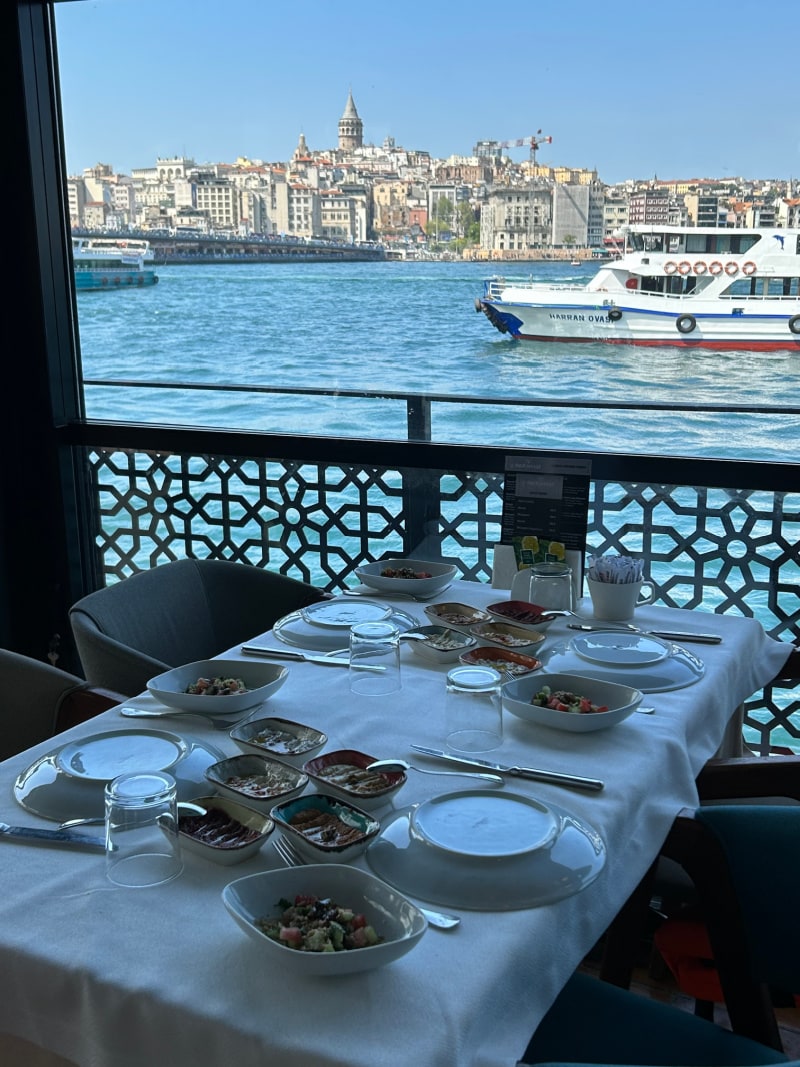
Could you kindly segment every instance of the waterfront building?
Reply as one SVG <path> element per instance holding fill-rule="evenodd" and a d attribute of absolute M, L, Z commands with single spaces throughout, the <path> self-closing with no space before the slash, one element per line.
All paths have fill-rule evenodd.
<path fill-rule="evenodd" d="M 525 253 L 551 244 L 552 216 L 552 200 L 550 187 L 538 185 L 525 187 L 495 187 L 488 191 L 480 210 L 480 248 L 491 254 L 502 253 Z"/>

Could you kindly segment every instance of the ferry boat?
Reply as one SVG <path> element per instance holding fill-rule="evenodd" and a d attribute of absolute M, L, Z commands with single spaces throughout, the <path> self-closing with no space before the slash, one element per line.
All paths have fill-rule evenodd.
<path fill-rule="evenodd" d="M 139 239 L 72 237 L 72 245 L 75 285 L 77 291 L 106 290 L 150 286 L 158 283 L 158 276 L 150 265 L 154 257 L 148 241 Z"/>
<path fill-rule="evenodd" d="M 602 266 L 586 285 L 549 283 L 491 277 L 484 282 L 484 294 L 475 300 L 476 311 L 484 313 L 497 330 L 518 340 L 613 343 L 638 345 L 763 350 L 800 348 L 800 229 L 742 229 L 630 226 L 624 233 L 625 242 L 620 256 Z"/>

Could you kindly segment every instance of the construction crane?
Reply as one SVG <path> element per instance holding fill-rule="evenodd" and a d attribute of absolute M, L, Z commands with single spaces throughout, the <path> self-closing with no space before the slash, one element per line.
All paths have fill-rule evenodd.
<path fill-rule="evenodd" d="M 536 134 L 529 137 L 506 141 L 499 142 L 499 148 L 506 148 L 530 146 L 530 159 L 532 163 L 536 164 L 536 152 L 541 144 L 552 144 L 552 136 L 541 136 L 543 130 L 539 129 Z"/>

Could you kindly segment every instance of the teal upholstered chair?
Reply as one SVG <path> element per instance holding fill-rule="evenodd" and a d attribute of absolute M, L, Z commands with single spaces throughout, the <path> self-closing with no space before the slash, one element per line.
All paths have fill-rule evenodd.
<path fill-rule="evenodd" d="M 0 689 L 3 695 L 0 705 L 0 759 L 5 759 L 47 739 L 69 727 L 94 716 L 120 702 L 121 695 L 93 687 L 83 679 L 57 668 L 51 664 L 0 648 Z"/>
<path fill-rule="evenodd" d="M 678 816 L 662 850 L 682 865 L 696 886 L 733 1032 L 685 1012 L 666 1007 L 601 980 L 578 974 L 571 979 L 535 1032 L 521 1062 L 526 1064 L 561 1063 L 684 1065 L 768 1064 L 785 1060 L 771 998 L 775 989 L 792 993 L 800 990 L 800 925 L 796 913 L 797 887 L 800 882 L 800 806 L 734 804 L 704 807 Z M 797 790 L 797 761 L 791 761 Z"/>
<path fill-rule="evenodd" d="M 131 696 L 144 690 L 149 679 L 165 670 L 195 661 L 212 658 L 268 629 L 285 614 L 324 598 L 326 594 L 313 586 L 242 562 L 190 559 L 170 562 L 89 594 L 71 607 L 70 622 L 86 680 Z"/>

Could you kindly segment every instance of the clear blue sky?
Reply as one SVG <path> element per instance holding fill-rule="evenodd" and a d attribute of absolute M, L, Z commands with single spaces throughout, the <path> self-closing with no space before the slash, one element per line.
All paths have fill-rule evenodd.
<path fill-rule="evenodd" d="M 392 4 L 382 0 L 302 0 L 296 5 L 254 0 L 84 0 L 56 6 L 68 169 L 73 174 L 102 161 L 122 173 L 153 164 L 158 156 L 188 155 L 198 162 L 231 162 L 240 155 L 271 162 L 288 160 L 302 131 L 311 149 L 332 148 L 337 144 L 337 125 L 351 88 L 368 143 L 380 144 L 389 135 L 402 147 L 427 150 L 434 156 L 469 155 L 478 139 L 512 140 L 543 132 L 554 140 L 539 151 L 540 163 L 595 168 L 609 184 L 629 178 L 788 177 L 800 176 L 800 116 L 797 68 L 798 0 L 774 0 L 762 5 L 735 0 L 673 0 L 672 4 L 506 0 L 496 5 L 471 0 Z M 513 159 L 528 159 L 527 148 L 511 150 Z"/>

